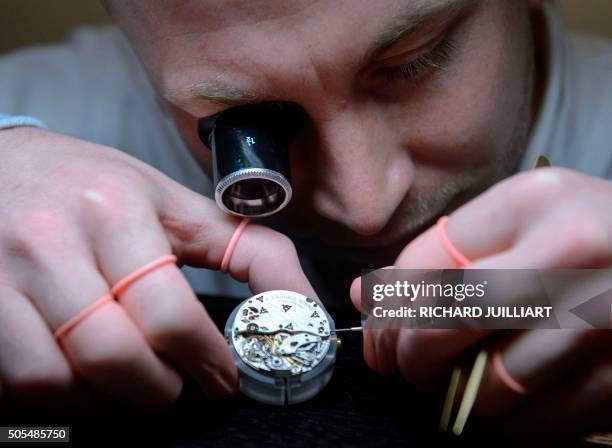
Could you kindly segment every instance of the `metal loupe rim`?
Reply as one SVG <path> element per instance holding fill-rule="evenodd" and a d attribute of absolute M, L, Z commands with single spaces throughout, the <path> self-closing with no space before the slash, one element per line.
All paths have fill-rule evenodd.
<path fill-rule="evenodd" d="M 286 177 L 276 171 L 263 168 L 245 168 L 231 173 L 220 180 L 215 189 L 215 200 L 219 207 L 224 211 L 231 214 L 242 217 L 265 217 L 276 213 L 283 209 L 289 202 L 292 196 L 292 187 Z M 228 208 L 224 203 L 222 198 L 225 190 L 238 181 L 248 179 L 262 179 L 274 182 L 280 186 L 284 190 L 285 196 L 284 201 L 279 206 L 272 210 L 267 212 L 254 215 L 249 215 L 237 212 Z"/>

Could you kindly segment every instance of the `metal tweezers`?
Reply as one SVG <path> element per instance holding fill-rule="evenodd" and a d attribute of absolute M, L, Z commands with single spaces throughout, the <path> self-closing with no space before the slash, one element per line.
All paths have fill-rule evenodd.
<path fill-rule="evenodd" d="M 488 349 L 484 348 L 479 351 L 474 361 L 468 378 L 464 390 L 455 420 L 452 426 L 452 433 L 457 436 L 461 435 L 476 400 L 489 355 Z M 462 379 L 462 365 L 460 364 L 455 366 L 451 375 L 446 397 L 444 403 L 439 426 L 440 431 L 444 433 L 448 432 L 452 412 L 455 404 L 455 400 L 460 383 Z M 551 166 L 550 162 L 545 156 L 539 155 L 533 162 L 532 169 Z"/>

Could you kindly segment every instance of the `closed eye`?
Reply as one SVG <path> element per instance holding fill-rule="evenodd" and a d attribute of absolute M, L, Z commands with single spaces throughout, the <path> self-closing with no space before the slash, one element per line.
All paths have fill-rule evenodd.
<path fill-rule="evenodd" d="M 449 63 L 456 49 L 454 42 L 449 38 L 443 38 L 433 49 L 426 53 L 420 55 L 414 59 L 404 64 L 392 66 L 382 67 L 376 70 L 375 74 L 384 76 L 392 80 L 401 79 L 414 82 L 423 78 L 433 72 L 445 69 Z"/>

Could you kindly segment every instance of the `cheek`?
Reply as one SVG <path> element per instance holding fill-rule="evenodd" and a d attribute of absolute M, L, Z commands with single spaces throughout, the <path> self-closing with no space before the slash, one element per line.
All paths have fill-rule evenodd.
<path fill-rule="evenodd" d="M 177 108 L 171 108 L 170 112 L 183 140 L 190 151 L 196 159 L 201 168 L 212 178 L 212 153 L 210 149 L 200 141 L 197 131 L 197 119 Z"/>

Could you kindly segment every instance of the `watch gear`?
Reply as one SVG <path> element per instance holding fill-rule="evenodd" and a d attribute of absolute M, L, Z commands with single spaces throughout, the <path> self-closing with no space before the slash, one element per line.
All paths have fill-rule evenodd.
<path fill-rule="evenodd" d="M 245 300 L 234 310 L 226 325 L 225 335 L 240 372 L 240 387 L 243 393 L 259 401 L 274 404 L 288 404 L 300 402 L 312 397 L 327 384 L 333 371 L 337 342 L 334 332 L 335 328 L 333 321 L 325 309 L 314 300 L 296 292 L 278 290 L 261 293 Z"/>

